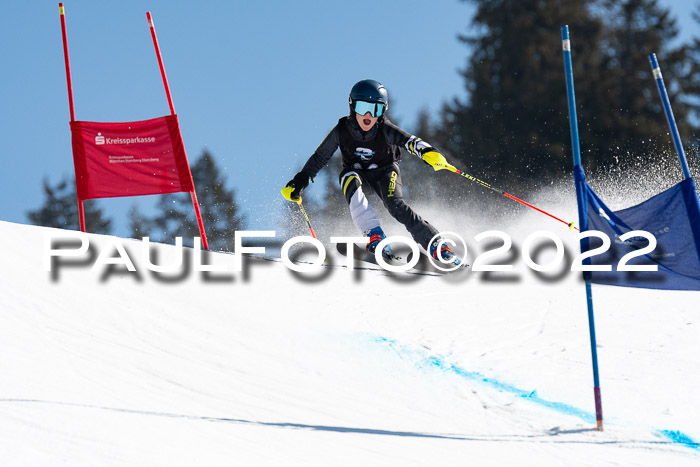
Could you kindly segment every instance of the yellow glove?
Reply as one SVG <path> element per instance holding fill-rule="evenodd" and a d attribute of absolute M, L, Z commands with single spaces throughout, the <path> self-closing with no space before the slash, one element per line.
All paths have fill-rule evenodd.
<path fill-rule="evenodd" d="M 281 192 L 282 196 L 289 201 L 295 202 L 299 202 L 302 198 L 300 197 L 296 199 L 292 199 L 291 195 L 295 188 L 294 186 L 287 186 L 280 190 L 282 191 Z"/>
<path fill-rule="evenodd" d="M 422 156 L 422 160 L 433 167 L 434 170 L 436 171 L 448 168 L 449 165 L 446 160 L 444 156 L 438 152 L 434 151 L 427 151 Z"/>
<path fill-rule="evenodd" d="M 285 187 L 281 191 L 284 198 L 290 201 L 299 203 L 301 200 L 301 195 L 304 190 L 309 184 L 310 178 L 307 174 L 302 171 L 295 175 L 293 179 L 289 181 Z"/>

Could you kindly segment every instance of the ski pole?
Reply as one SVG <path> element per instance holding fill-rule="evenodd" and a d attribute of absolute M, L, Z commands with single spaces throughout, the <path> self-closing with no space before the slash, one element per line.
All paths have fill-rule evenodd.
<path fill-rule="evenodd" d="M 318 239 L 311 224 L 309 217 L 305 210 L 303 206 L 301 197 L 294 199 L 292 199 L 291 194 L 295 188 L 288 186 L 281 190 L 282 195 L 286 199 L 297 203 L 302 214 L 306 222 L 311 234 L 314 239 Z M 326 256 L 323 260 L 325 264 L 328 264 L 328 259 Z"/>
<path fill-rule="evenodd" d="M 574 224 L 574 222 L 567 222 L 514 196 L 504 191 L 494 187 L 487 183 L 473 176 L 461 171 L 452 165 L 446 164 L 445 168 L 474 182 L 484 187 L 501 194 L 513 200 L 531 208 L 567 225 L 571 229 L 580 230 Z"/>
<path fill-rule="evenodd" d="M 317 238 L 315 233 L 311 225 L 310 220 L 302 204 L 302 201 L 300 197 L 297 202 L 301 212 L 305 219 L 308 227 L 313 238 Z"/>
<path fill-rule="evenodd" d="M 298 204 L 299 208 L 305 219 L 308 227 L 313 238 L 317 239 L 317 237 L 311 225 L 310 220 L 302 204 L 302 202 L 301 197 L 297 200 L 293 200 Z M 328 264 L 328 257 L 324 258 L 324 264 Z"/>
<path fill-rule="evenodd" d="M 297 203 L 303 216 L 304 216 L 305 220 L 313 238 L 317 238 L 317 237 L 311 225 L 310 220 L 302 204 L 302 199 L 300 195 L 299 198 L 293 199 L 291 195 L 294 189 L 292 186 L 287 186 L 280 190 L 284 198 L 290 201 Z"/>

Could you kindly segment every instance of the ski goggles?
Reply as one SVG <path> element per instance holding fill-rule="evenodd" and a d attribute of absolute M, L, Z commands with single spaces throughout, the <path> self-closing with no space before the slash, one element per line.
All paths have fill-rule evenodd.
<path fill-rule="evenodd" d="M 365 115 L 368 111 L 371 115 L 371 116 L 376 118 L 381 117 L 384 111 L 384 104 L 380 103 L 362 101 L 357 99 L 354 104 L 354 112 L 360 115 Z"/>

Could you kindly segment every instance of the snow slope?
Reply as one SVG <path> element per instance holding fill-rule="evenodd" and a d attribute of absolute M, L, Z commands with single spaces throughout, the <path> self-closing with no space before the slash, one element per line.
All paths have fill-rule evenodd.
<path fill-rule="evenodd" d="M 185 277 L 156 277 L 135 258 L 136 273 L 79 265 L 44 271 L 45 241 L 55 230 L 0 222 L 0 457 L 2 466 L 243 465 L 592 465 L 700 465 L 700 402 L 700 294 L 594 286 L 602 392 L 607 431 L 596 432 L 584 287 L 576 274 L 545 281 L 520 264 L 518 272 L 505 277 L 463 274 L 458 276 L 391 275 L 380 270 L 346 270 L 338 257 L 320 274 L 295 274 L 275 259 L 245 258 L 245 272 L 205 275 L 184 267 Z M 114 238 L 90 234 L 90 252 L 113 251 Z M 212 254 L 207 258 L 215 264 L 231 267 L 234 255 Z M 173 246 L 157 246 L 164 260 L 176 254 Z M 131 259 L 141 242 L 123 240 Z"/>

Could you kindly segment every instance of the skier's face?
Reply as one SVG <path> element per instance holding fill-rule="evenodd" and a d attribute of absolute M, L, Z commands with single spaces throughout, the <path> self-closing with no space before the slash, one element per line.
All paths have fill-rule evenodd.
<path fill-rule="evenodd" d="M 364 131 L 369 131 L 376 123 L 379 117 L 372 117 L 371 113 L 368 112 L 363 115 L 356 113 L 355 114 L 356 119 L 360 127 Z"/>

